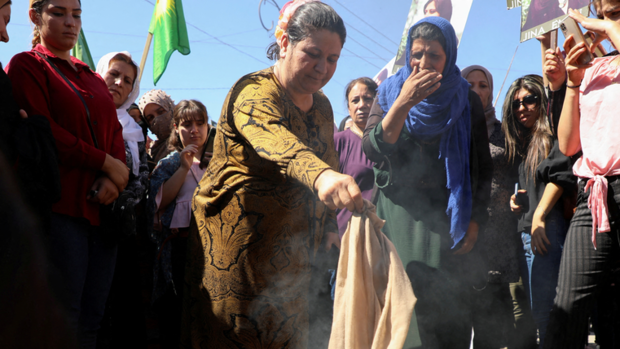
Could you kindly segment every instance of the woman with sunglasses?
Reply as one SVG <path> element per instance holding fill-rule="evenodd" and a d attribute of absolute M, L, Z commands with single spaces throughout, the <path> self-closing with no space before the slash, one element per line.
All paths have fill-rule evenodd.
<path fill-rule="evenodd" d="M 543 343 L 550 312 L 555 294 L 561 256 L 568 225 L 564 217 L 561 196 L 574 189 L 577 180 L 572 174 L 570 159 L 561 153 L 554 139 L 547 117 L 547 99 L 544 92 L 543 79 L 537 75 L 527 75 L 518 79 L 511 85 L 504 103 L 502 128 L 505 134 L 507 158 L 513 164 L 520 162 L 518 169 L 519 179 L 518 183 L 519 195 L 511 195 L 510 206 L 512 211 L 519 214 L 518 230 L 521 234 L 525 256 L 521 260 L 524 285 L 529 294 L 533 317 L 538 328 L 540 343 Z"/>

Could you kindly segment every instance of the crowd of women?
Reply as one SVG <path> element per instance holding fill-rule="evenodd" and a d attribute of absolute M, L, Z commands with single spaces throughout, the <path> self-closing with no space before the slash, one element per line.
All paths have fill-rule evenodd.
<path fill-rule="evenodd" d="M 543 51 L 543 76 L 532 74 L 517 79 L 509 86 L 499 121 L 493 105 L 493 77 L 483 66 L 457 67 L 457 38 L 450 22 L 432 11 L 408 30 L 405 67 L 379 85 L 367 76 L 350 81 L 344 92 L 350 120 L 335 128 L 331 103 L 320 90 L 333 76 L 347 34 L 343 20 L 331 7 L 317 0 L 294 0 L 283 6 L 274 43 L 266 50 L 275 65 L 239 78 L 227 96 L 215 128 L 203 103 L 193 100 L 175 101 L 161 89 L 139 94 L 139 68 L 128 51 L 103 55 L 94 71 L 70 54 L 81 28 L 80 0 L 30 0 L 30 18 L 35 28 L 31 51 L 16 54 L 0 73 L 0 215 L 7 229 L 0 238 L 0 347 L 15 348 L 326 348 L 331 330 L 331 316 L 340 242 L 352 216 L 373 206 L 384 221 L 383 233 L 392 241 L 407 272 L 417 301 L 404 348 L 488 348 L 585 348 L 589 322 L 593 324 L 600 348 L 620 348 L 618 273 L 620 262 L 620 161 L 616 98 L 620 93 L 620 60 L 616 51 L 580 66 L 579 57 L 605 40 L 620 46 L 620 0 L 594 0 L 592 6 L 598 18 L 587 18 L 572 10 L 568 13 L 595 37 L 592 47 L 568 37 L 563 48 Z M 0 39 L 7 42 L 12 0 L 0 0 Z M 425 6 L 441 8 L 431 0 Z M 544 49 L 549 37 L 540 37 Z"/>

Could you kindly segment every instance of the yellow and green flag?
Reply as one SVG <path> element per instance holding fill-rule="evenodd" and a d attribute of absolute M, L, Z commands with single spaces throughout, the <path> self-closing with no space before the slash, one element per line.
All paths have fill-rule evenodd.
<path fill-rule="evenodd" d="M 165 70 L 169 61 L 170 57 L 175 50 L 179 51 L 182 55 L 188 55 L 190 51 L 189 41 L 185 19 L 181 0 L 157 0 L 148 32 L 154 35 L 153 63 L 154 85 L 158 82 Z"/>
<path fill-rule="evenodd" d="M 93 60 L 87 43 L 85 37 L 83 30 L 81 30 L 79 34 L 77 43 L 72 50 L 72 56 L 80 60 L 90 66 L 90 68 L 94 71 L 96 70 L 94 61 Z"/>

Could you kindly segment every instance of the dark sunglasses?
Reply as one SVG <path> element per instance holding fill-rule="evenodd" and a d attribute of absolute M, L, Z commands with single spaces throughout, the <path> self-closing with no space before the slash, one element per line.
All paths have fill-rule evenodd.
<path fill-rule="evenodd" d="M 525 108 L 530 109 L 538 103 L 538 96 L 534 95 L 527 95 L 521 100 L 515 100 L 512 102 L 512 106 L 513 110 L 515 110 L 519 109 L 522 104 Z"/>

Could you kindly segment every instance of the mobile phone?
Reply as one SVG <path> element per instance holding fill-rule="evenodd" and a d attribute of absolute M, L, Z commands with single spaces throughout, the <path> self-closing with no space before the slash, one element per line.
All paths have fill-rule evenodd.
<path fill-rule="evenodd" d="M 572 44 L 568 49 L 571 49 L 578 44 L 582 42 L 586 43 L 586 47 L 588 47 L 585 37 L 579 26 L 575 20 L 568 16 L 564 21 L 560 23 L 560 28 L 566 38 L 572 35 L 574 40 Z M 583 65 L 591 62 L 593 58 L 591 53 L 588 48 L 578 59 L 578 64 Z"/>
<path fill-rule="evenodd" d="M 527 201 L 526 194 L 522 193 L 519 193 L 519 182 L 515 183 L 515 193 L 516 201 L 515 199 L 516 204 L 523 207 L 527 206 L 528 202 Z"/>
<path fill-rule="evenodd" d="M 205 147 L 205 152 L 213 153 L 213 150 L 215 138 L 217 130 L 216 127 L 211 126 L 209 131 Z"/>

